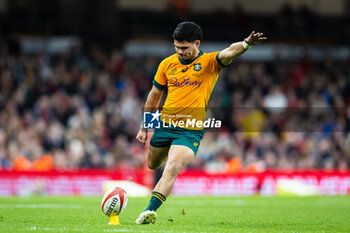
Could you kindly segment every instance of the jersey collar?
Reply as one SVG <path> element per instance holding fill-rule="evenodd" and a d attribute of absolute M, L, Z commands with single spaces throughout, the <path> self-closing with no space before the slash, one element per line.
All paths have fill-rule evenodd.
<path fill-rule="evenodd" d="M 201 49 L 197 57 L 191 60 L 184 60 L 179 57 L 178 58 L 181 64 L 184 65 L 189 65 L 190 64 L 195 60 L 202 55 L 203 55 L 203 51 Z"/>

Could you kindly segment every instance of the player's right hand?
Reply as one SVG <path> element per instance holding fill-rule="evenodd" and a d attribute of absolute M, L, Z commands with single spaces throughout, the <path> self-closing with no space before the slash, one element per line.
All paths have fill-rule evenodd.
<path fill-rule="evenodd" d="M 145 145 L 147 138 L 147 130 L 145 129 L 140 129 L 140 130 L 137 135 L 136 138 L 137 140 L 141 142 L 141 143 Z"/>

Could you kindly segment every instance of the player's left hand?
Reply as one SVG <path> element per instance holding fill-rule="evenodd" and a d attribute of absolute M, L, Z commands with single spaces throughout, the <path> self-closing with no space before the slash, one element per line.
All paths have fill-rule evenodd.
<path fill-rule="evenodd" d="M 147 130 L 142 128 L 141 128 L 136 137 L 136 139 L 140 142 L 145 145 L 147 138 Z"/>
<path fill-rule="evenodd" d="M 251 45 L 255 45 L 267 39 L 267 37 L 264 37 L 262 32 L 261 34 L 260 32 L 255 33 L 255 31 L 252 31 L 250 35 L 246 38 L 244 40 L 247 44 Z"/>

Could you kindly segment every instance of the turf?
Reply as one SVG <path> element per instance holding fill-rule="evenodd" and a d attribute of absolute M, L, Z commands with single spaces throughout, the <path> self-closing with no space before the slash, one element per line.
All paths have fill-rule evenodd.
<path fill-rule="evenodd" d="M 0 198 L 0 233 L 25 232 L 160 232 L 296 232 L 350 232 L 350 196 L 336 197 L 257 197 L 169 197 L 164 205 L 157 211 L 158 219 L 154 225 L 135 225 L 134 221 L 148 202 L 148 198 L 130 198 L 126 210 L 120 217 L 121 226 L 111 226 L 107 225 L 109 219 L 103 215 L 100 206 L 101 197 L 22 197 Z"/>

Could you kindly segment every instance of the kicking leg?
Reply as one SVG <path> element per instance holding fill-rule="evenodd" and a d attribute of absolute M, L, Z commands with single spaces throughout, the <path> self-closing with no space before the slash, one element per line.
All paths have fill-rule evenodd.
<path fill-rule="evenodd" d="M 193 160 L 194 156 L 194 152 L 189 148 L 185 146 L 179 145 L 172 145 L 169 152 L 168 159 L 161 178 L 157 184 L 154 190 L 154 191 L 158 192 L 162 194 L 166 197 L 170 194 L 177 176 L 183 168 L 184 168 Z"/>
<path fill-rule="evenodd" d="M 160 206 L 163 201 L 164 200 L 159 200 L 160 196 L 153 192 L 152 195 L 150 202 L 147 208 L 140 215 L 136 220 L 135 223 L 138 224 L 145 224 L 154 223 L 157 216 L 156 212 L 153 210 L 155 210 Z M 160 167 L 168 157 L 169 147 L 154 147 L 150 145 L 148 153 L 148 167 L 151 169 L 156 169 Z"/>
<path fill-rule="evenodd" d="M 189 164 L 193 160 L 194 156 L 194 152 L 189 148 L 185 146 L 179 145 L 172 145 L 169 151 L 168 160 L 164 169 L 163 174 L 152 193 L 152 196 L 149 204 L 145 211 L 141 213 L 135 223 L 138 224 L 145 224 L 154 223 L 157 216 L 156 212 L 155 212 L 166 199 L 166 198 L 170 193 L 172 189 L 177 176 L 181 170 Z M 156 166 L 153 167 L 156 168 Z"/>

